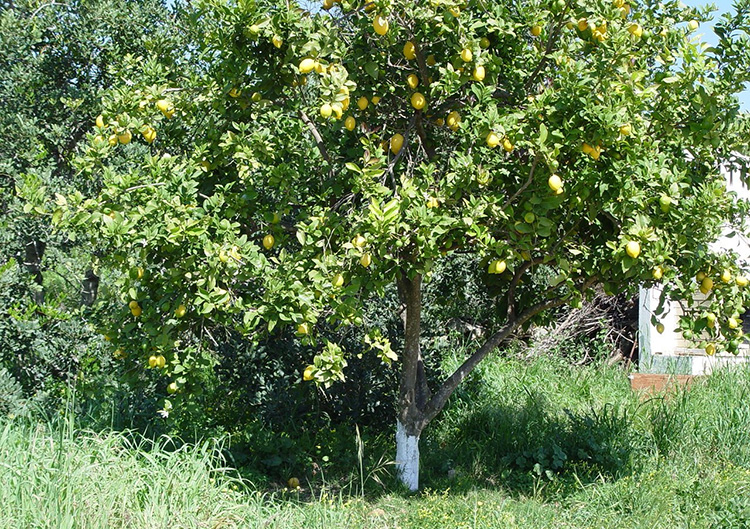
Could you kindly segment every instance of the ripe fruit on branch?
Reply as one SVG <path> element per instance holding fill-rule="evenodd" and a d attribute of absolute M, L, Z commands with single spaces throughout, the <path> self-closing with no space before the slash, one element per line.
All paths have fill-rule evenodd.
<path fill-rule="evenodd" d="M 270 250 L 274 246 L 275 242 L 275 238 L 272 234 L 268 234 L 263 238 L 262 242 L 263 246 L 266 250 Z"/>
<path fill-rule="evenodd" d="M 461 52 L 460 56 L 463 61 L 468 63 L 472 61 L 473 57 L 473 55 L 472 51 L 468 48 L 464 48 Z"/>
<path fill-rule="evenodd" d="M 640 39 L 643 33 L 643 28 L 637 23 L 632 23 L 628 28 L 628 32 L 632 34 L 636 39 Z"/>
<path fill-rule="evenodd" d="M 374 30 L 377 34 L 382 36 L 386 34 L 389 28 L 389 24 L 388 20 L 384 17 L 378 13 L 373 21 L 373 26 Z"/>
<path fill-rule="evenodd" d="M 626 245 L 626 251 L 627 255 L 634 259 L 636 259 L 640 255 L 641 251 L 640 244 L 636 241 L 629 241 Z"/>
<path fill-rule="evenodd" d="M 456 131 L 458 128 L 461 120 L 460 115 L 457 111 L 451 111 L 447 117 L 446 122 L 448 126 L 451 130 Z"/>
<path fill-rule="evenodd" d="M 486 75 L 486 71 L 484 66 L 480 65 L 477 65 L 474 70 L 472 77 L 474 80 L 479 82 L 483 81 Z"/>
<path fill-rule="evenodd" d="M 404 44 L 403 53 L 407 60 L 412 60 L 416 58 L 416 48 L 414 42 L 409 41 Z"/>
<path fill-rule="evenodd" d="M 415 74 L 411 74 L 407 76 L 407 84 L 409 88 L 414 89 L 418 86 L 419 82 L 418 78 Z"/>
<path fill-rule="evenodd" d="M 390 143 L 390 149 L 393 154 L 398 154 L 402 147 L 404 142 L 404 138 L 399 132 L 391 138 Z"/>
<path fill-rule="evenodd" d="M 367 253 L 361 256 L 360 263 L 361 265 L 366 268 L 370 266 L 372 259 L 371 254 Z"/>
<path fill-rule="evenodd" d="M 503 260 L 495 260 L 490 263 L 488 269 L 488 274 L 502 274 L 506 270 L 507 266 L 506 262 Z"/>
<path fill-rule="evenodd" d="M 558 175 L 554 174 L 549 177 L 548 181 L 548 185 L 552 191 L 556 193 L 562 189 L 563 185 L 561 178 Z"/>
<path fill-rule="evenodd" d="M 356 121 L 353 116 L 348 116 L 345 120 L 344 125 L 347 130 L 352 131 L 353 131 L 356 125 Z"/>
<path fill-rule="evenodd" d="M 299 64 L 298 68 L 301 74 L 305 74 L 309 73 L 314 70 L 317 63 L 314 59 L 310 58 L 304 58 Z"/>
<path fill-rule="evenodd" d="M 700 289 L 699 289 L 702 294 L 707 295 L 710 291 L 713 288 L 714 284 L 713 280 L 709 277 L 704 277 L 701 281 Z"/>
<path fill-rule="evenodd" d="M 424 109 L 426 105 L 426 101 L 424 96 L 420 92 L 415 92 L 411 97 L 411 104 L 416 110 L 420 110 Z"/>
<path fill-rule="evenodd" d="M 152 143 L 155 140 L 156 136 L 156 132 L 154 128 L 150 126 L 145 126 L 142 131 L 142 134 L 144 138 L 148 143 Z"/>
<path fill-rule="evenodd" d="M 165 117 L 169 119 L 173 117 L 175 110 L 174 105 L 169 100 L 161 99 L 156 102 L 156 106 L 162 113 Z"/>
<path fill-rule="evenodd" d="M 498 134 L 493 131 L 491 131 L 486 138 L 486 142 L 488 146 L 488 147 L 493 148 L 497 147 L 500 144 L 501 140 Z"/>
<path fill-rule="evenodd" d="M 129 129 L 128 131 L 126 128 L 126 130 L 122 132 L 117 135 L 117 139 L 119 143 L 124 145 L 130 143 L 130 142 L 132 138 L 132 134 Z"/>

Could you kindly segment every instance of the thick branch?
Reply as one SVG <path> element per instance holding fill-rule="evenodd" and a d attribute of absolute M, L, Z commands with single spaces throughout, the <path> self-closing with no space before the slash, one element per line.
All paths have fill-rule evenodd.
<path fill-rule="evenodd" d="M 405 339 L 400 384 L 398 413 L 399 419 L 410 435 L 418 435 L 426 422 L 422 421 L 422 410 L 431 398 L 425 375 L 420 351 L 421 317 L 421 276 L 417 275 L 411 280 L 402 272 L 402 276 L 397 282 L 400 297 L 405 305 L 404 323 L 405 327 Z"/>
<path fill-rule="evenodd" d="M 424 412 L 426 423 L 436 416 L 444 407 L 448 399 L 458 386 L 481 361 L 517 329 L 536 314 L 564 304 L 566 299 L 554 299 L 541 302 L 528 308 L 516 319 L 509 322 L 494 334 L 447 379 L 443 383 L 440 388 L 428 403 Z"/>
<path fill-rule="evenodd" d="M 511 203 L 533 182 L 533 179 L 536 168 L 541 158 L 541 153 L 537 152 L 533 160 L 529 173 L 527 180 L 505 203 L 501 209 L 506 210 Z"/>
<path fill-rule="evenodd" d="M 322 138 L 320 134 L 315 125 L 309 117 L 304 111 L 300 110 L 298 114 L 300 118 L 308 127 L 313 137 L 320 152 L 323 157 L 328 163 L 332 165 L 332 160 L 326 148 Z"/>

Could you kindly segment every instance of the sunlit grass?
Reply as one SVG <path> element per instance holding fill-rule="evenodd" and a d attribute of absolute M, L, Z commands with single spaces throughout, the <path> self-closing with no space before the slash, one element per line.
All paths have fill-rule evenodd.
<path fill-rule="evenodd" d="M 152 443 L 133 434 L 77 431 L 65 420 L 53 425 L 22 420 L 0 423 L 0 528 L 428 528 L 612 528 L 742 528 L 750 526 L 750 380 L 748 371 L 723 372 L 667 399 L 658 396 L 645 400 L 631 394 L 623 372 L 603 367 L 574 368 L 545 358 L 531 363 L 498 359 L 487 365 L 453 402 L 442 418 L 424 435 L 424 490 L 414 495 L 403 492 L 384 475 L 385 488 L 356 476 L 372 472 L 367 466 L 351 471 L 349 484 L 302 480 L 301 491 L 259 490 L 226 467 L 219 444 L 215 440 L 187 446 L 165 437 Z M 548 473 L 534 466 L 534 456 L 547 465 L 551 444 L 567 454 L 568 462 Z M 590 460 L 572 451 L 602 443 L 598 451 L 592 449 Z M 503 456 L 527 454 L 526 467 Z M 618 458 L 611 458 L 611 450 L 620 450 Z M 454 473 L 446 474 L 447 458 Z M 367 495 L 359 494 L 364 483 Z"/>

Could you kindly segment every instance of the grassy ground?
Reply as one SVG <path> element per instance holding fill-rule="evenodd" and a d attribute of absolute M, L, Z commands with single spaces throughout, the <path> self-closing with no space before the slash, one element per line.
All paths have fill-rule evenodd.
<path fill-rule="evenodd" d="M 45 425 L 17 421 L 0 424 L 0 528 L 261 528 L 444 528 L 538 528 L 554 526 L 562 528 L 750 528 L 750 371 L 720 373 L 683 393 L 644 400 L 631 394 L 623 372 L 601 367 L 573 368 L 559 361 L 544 359 L 529 363 L 499 359 L 486 364 L 464 386 L 439 421 L 422 438 L 424 491 L 413 496 L 397 489 L 386 474 L 389 465 L 374 468 L 371 463 L 332 485 L 311 474 L 302 477 L 301 491 L 259 491 L 225 467 L 216 443 L 182 446 L 164 439 L 157 443 L 133 442 L 126 434 L 74 432 L 71 424 Z M 362 477 L 366 496 L 360 496 Z"/>

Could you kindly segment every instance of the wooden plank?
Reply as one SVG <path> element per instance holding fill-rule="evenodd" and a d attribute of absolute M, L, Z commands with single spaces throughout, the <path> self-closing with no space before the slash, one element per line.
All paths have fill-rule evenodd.
<path fill-rule="evenodd" d="M 697 377 L 693 375 L 645 374 L 647 373 L 632 373 L 629 377 L 632 390 L 641 392 L 647 395 L 664 392 L 669 393 L 680 387 L 689 386 L 692 382 Z"/>

